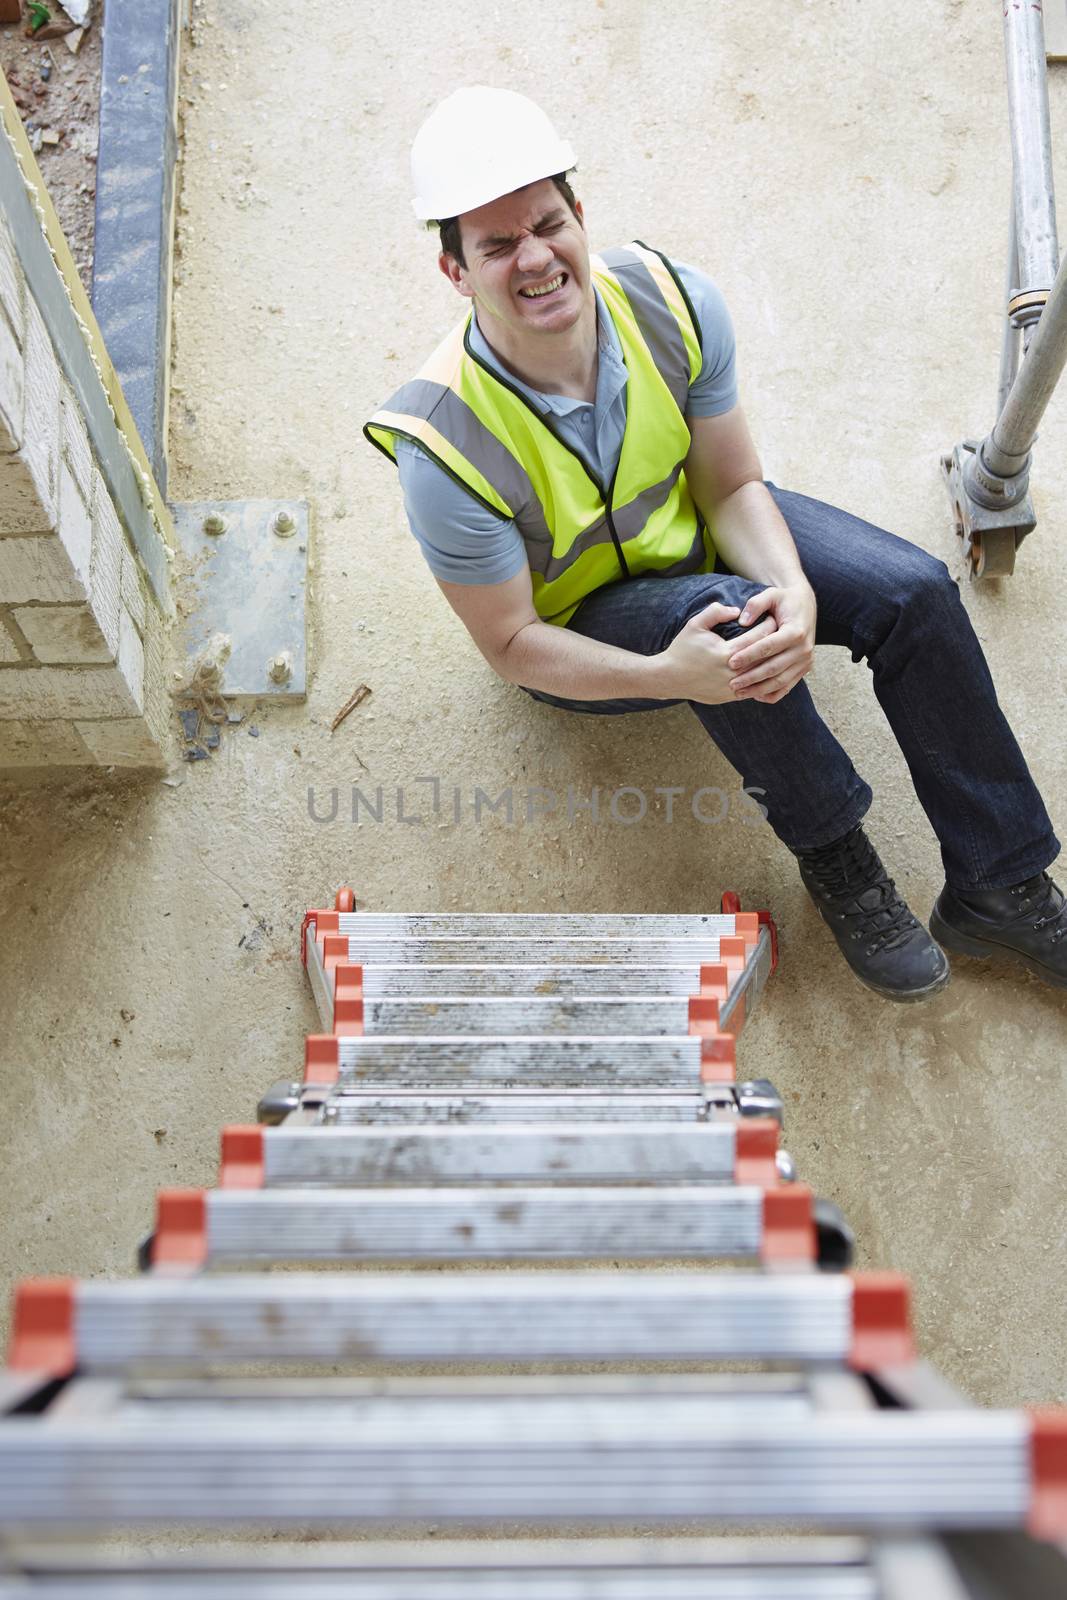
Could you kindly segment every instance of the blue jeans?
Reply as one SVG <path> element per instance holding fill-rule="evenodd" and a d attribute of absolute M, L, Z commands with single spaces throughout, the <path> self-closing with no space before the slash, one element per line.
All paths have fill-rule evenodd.
<path fill-rule="evenodd" d="M 874 691 L 906 760 L 918 798 L 939 840 L 947 881 L 958 890 L 1002 888 L 1020 882 L 1047 867 L 1060 848 L 1044 805 L 1001 708 L 984 655 L 947 566 L 916 546 L 843 511 L 768 483 L 767 487 L 788 525 L 818 605 L 816 644 L 844 646 L 871 669 Z M 871 804 L 872 791 L 817 711 L 805 680 L 774 706 L 749 700 L 719 705 L 688 702 L 702 725 L 765 810 L 774 832 L 792 851 L 830 843 L 858 825 Z M 689 619 L 714 600 L 738 607 L 767 585 L 720 571 L 664 579 L 653 574 L 608 585 L 585 599 L 567 624 L 572 631 L 648 656 L 664 650 Z M 656 699 L 570 700 L 527 689 L 535 699 L 566 710 L 602 715 L 651 710 L 682 702 Z M 749 631 L 729 622 L 716 630 L 728 639 Z"/>

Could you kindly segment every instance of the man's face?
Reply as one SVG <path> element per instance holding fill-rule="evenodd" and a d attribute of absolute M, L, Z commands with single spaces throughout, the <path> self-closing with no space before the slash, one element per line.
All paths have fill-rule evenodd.
<path fill-rule="evenodd" d="M 578 319 L 591 294 L 589 254 L 579 201 L 577 218 L 551 179 L 544 179 L 462 215 L 459 221 L 467 267 L 448 254 L 441 254 L 440 267 L 460 293 L 476 300 L 483 331 L 490 337 L 495 324 L 518 336 L 566 332 Z"/>

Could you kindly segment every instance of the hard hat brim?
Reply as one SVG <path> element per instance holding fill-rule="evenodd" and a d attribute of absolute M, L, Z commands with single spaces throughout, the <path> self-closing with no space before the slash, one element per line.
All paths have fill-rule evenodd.
<path fill-rule="evenodd" d="M 443 197 L 446 205 L 439 196 L 432 208 L 420 195 L 412 201 L 415 217 L 422 222 L 433 223 L 469 212 L 535 182 L 569 171 L 577 165 L 573 150 L 568 143 L 561 141 L 555 151 L 541 152 L 532 159 L 528 170 L 509 162 L 509 170 L 498 177 L 484 175 L 479 183 L 465 186 L 459 185 Z"/>

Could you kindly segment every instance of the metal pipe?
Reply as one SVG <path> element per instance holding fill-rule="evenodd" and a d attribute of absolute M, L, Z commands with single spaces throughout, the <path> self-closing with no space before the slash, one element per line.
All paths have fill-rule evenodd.
<path fill-rule="evenodd" d="M 993 430 L 981 449 L 982 463 L 987 470 L 1003 476 L 1012 476 L 1022 469 L 1035 438 L 1038 426 L 1067 361 L 1067 266 L 1066 262 L 1058 272 L 1047 304 L 1034 332 L 1029 351 L 1022 363 Z"/>
<path fill-rule="evenodd" d="M 1024 293 L 1049 289 L 1055 275 L 1059 258 L 1057 238 L 1043 19 L 1039 0 L 1025 0 L 1004 6 L 1004 31 L 1014 179 L 1014 203 L 1019 269 L 1019 290 Z"/>
<path fill-rule="evenodd" d="M 1010 307 L 1019 291 L 1017 231 L 1016 227 L 1014 181 L 1009 212 L 1009 241 L 1005 293 L 1005 317 L 998 383 L 996 415 L 1000 414 L 1017 372 L 1020 355 L 1020 343 L 1019 330 L 1012 317 Z"/>

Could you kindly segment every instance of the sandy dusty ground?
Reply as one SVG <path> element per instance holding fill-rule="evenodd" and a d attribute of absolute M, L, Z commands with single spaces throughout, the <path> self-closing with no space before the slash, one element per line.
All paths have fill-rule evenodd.
<path fill-rule="evenodd" d="M 775 1078 L 789 1104 L 789 1141 L 807 1181 L 842 1204 L 859 1232 L 862 1260 L 911 1272 L 926 1352 L 981 1400 L 1003 1402 L 1067 1396 L 1063 1285 L 1067 1000 L 1026 977 L 961 962 L 946 995 L 919 1009 L 882 1004 L 851 980 L 774 837 L 732 812 L 718 825 L 666 814 L 661 796 L 641 823 L 523 817 L 524 792 L 667 787 L 737 787 L 685 709 L 593 724 L 540 707 L 493 677 L 439 595 L 407 530 L 392 469 L 360 439 L 360 423 L 447 330 L 458 309 L 410 215 L 406 149 L 423 114 L 459 81 L 523 88 L 548 107 L 581 155 L 579 183 L 597 246 L 638 236 L 712 271 L 735 315 L 743 396 L 770 477 L 887 525 L 961 568 L 937 471 L 940 451 L 992 421 L 1009 172 L 999 14 L 978 0 L 876 7 L 854 0 L 767 0 L 710 6 L 695 0 L 557 0 L 550 8 L 308 2 L 290 18 L 262 0 L 205 0 L 186 61 L 171 479 L 175 499 L 304 493 L 314 507 L 314 681 L 306 706 L 257 712 L 258 739 L 239 728 L 212 760 L 179 770 L 180 788 L 97 777 L 6 793 L 0 808 L 6 929 L 2 975 L 5 1205 L 0 1274 L 126 1272 L 159 1184 L 212 1182 L 219 1123 L 248 1120 L 265 1083 L 296 1068 L 313 1015 L 296 958 L 301 912 L 349 881 L 367 909 L 698 911 L 714 907 L 726 886 L 780 918 L 783 966 L 744 1042 L 744 1066 Z M 1067 504 L 1067 398 L 1059 395 L 1042 431 L 1034 483 L 1041 521 L 1012 580 L 965 596 L 1003 697 L 1060 829 L 1067 826 L 1060 508 Z M 826 650 L 817 664 L 816 698 L 877 791 L 869 828 L 922 916 L 941 885 L 938 851 L 862 667 Z M 515 791 L 516 819 L 469 817 L 475 787 Z M 1059 187 L 1067 194 L 1067 81 L 1053 81 Z M 383 791 L 383 821 L 350 821 L 351 786 Z M 330 719 L 361 681 L 374 691 L 331 737 Z M 444 785 L 437 817 L 428 805 L 433 775 Z"/>

